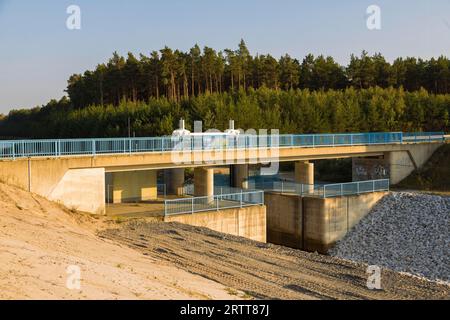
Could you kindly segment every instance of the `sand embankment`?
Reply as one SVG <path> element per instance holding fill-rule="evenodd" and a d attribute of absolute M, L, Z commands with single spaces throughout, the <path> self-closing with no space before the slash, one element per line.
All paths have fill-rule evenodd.
<path fill-rule="evenodd" d="M 96 234 L 98 227 L 108 227 L 107 222 L 79 213 L 75 213 L 35 195 L 0 183 L 0 299 L 232 299 L 238 297 L 239 293 L 230 294 L 228 288 L 196 275 L 191 274 L 154 257 L 146 256 L 137 251 L 109 240 L 100 238 Z M 68 276 L 67 267 L 71 265 L 79 266 L 81 273 L 81 290 L 71 290 L 66 287 Z"/>

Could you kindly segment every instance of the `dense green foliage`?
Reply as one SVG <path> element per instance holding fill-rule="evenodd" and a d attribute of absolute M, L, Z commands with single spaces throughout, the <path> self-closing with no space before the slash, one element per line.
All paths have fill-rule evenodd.
<path fill-rule="evenodd" d="M 147 102 L 123 102 L 118 105 L 97 105 L 79 109 L 73 107 L 69 100 L 64 98 L 59 102 L 53 101 L 44 107 L 28 110 L 12 111 L 4 120 L 0 121 L 0 136 L 9 136 L 35 138 L 48 137 L 93 137 L 128 136 L 128 117 L 130 120 L 131 132 L 138 136 L 157 136 L 171 133 L 180 118 L 186 119 L 188 127 L 196 120 L 203 120 L 204 129 L 214 128 L 222 130 L 227 128 L 229 119 L 235 119 L 237 126 L 244 129 L 253 128 L 279 129 L 281 133 L 310 133 L 341 132 L 445 130 L 449 130 L 450 95 L 435 95 L 423 90 L 412 92 L 391 88 L 383 89 L 377 87 L 357 90 L 353 88 L 341 90 L 316 91 L 293 89 L 287 91 L 264 88 L 242 90 L 232 93 L 214 93 L 173 101 L 163 97 L 158 99 L 152 98 Z"/>
<path fill-rule="evenodd" d="M 397 59 L 390 65 L 379 53 L 371 57 L 364 51 L 360 57 L 352 55 L 348 66 L 341 66 L 330 57 L 308 55 L 300 62 L 286 54 L 278 60 L 270 55 L 252 56 L 242 40 L 237 50 L 226 50 L 219 52 L 207 47 L 202 50 L 196 45 L 188 53 L 165 48 L 148 56 L 142 55 L 137 59 L 131 52 L 126 59 L 115 53 L 107 63 L 98 65 L 95 70 L 70 76 L 67 89 L 68 97 L 59 101 L 53 100 L 44 106 L 26 110 L 13 110 L 6 117 L 0 116 L 0 136 L 36 138 L 49 137 L 90 137 L 125 136 L 129 135 L 128 124 L 130 119 L 130 132 L 138 136 L 153 136 L 171 133 L 176 126 L 179 118 L 184 117 L 190 126 L 193 120 L 203 120 L 205 128 L 225 129 L 229 119 L 235 119 L 239 127 L 244 129 L 253 128 L 279 129 L 283 133 L 355 132 L 400 130 L 407 131 L 429 130 L 436 131 L 449 130 L 450 96 L 450 61 L 445 57 L 433 58 L 427 61 L 413 58 Z"/>
<path fill-rule="evenodd" d="M 178 101 L 182 99 L 208 93 L 236 92 L 240 89 L 246 90 L 250 88 L 256 89 L 264 86 L 275 90 L 306 89 L 316 90 L 339 89 L 350 87 L 361 89 L 377 86 L 383 88 L 391 87 L 414 91 L 424 88 L 428 91 L 438 94 L 450 93 L 450 60 L 442 56 L 436 59 L 425 60 L 413 58 L 398 58 L 391 65 L 380 53 L 370 56 L 364 51 L 360 57 L 352 55 L 348 66 L 341 66 L 330 57 L 307 55 L 301 62 L 285 54 L 278 60 L 268 54 L 252 56 L 242 39 L 237 50 L 226 50 L 218 52 L 206 46 L 202 51 L 196 44 L 188 53 L 166 47 L 158 52 L 154 50 L 149 57 L 141 54 L 138 59 L 130 52 L 126 58 L 115 53 L 107 63 L 98 65 L 95 70 L 73 75 L 69 80 L 67 91 L 70 99 L 77 108 L 83 108 L 92 105 L 119 105 L 121 101 L 147 101 L 152 98 L 166 97 L 169 101 Z"/>

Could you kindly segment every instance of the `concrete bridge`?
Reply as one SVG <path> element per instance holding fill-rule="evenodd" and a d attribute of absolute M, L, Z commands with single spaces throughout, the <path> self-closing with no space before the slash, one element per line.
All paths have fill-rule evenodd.
<path fill-rule="evenodd" d="M 248 185 L 248 164 L 295 162 L 295 181 L 303 184 L 314 185 L 314 167 L 310 160 L 345 158 L 365 158 L 369 157 L 381 159 L 386 164 L 391 183 L 395 184 L 410 174 L 413 170 L 422 166 L 439 146 L 447 141 L 443 133 L 412 133 L 390 132 L 385 133 L 333 134 L 305 135 L 241 135 L 236 137 L 208 135 L 192 137 L 129 138 L 0 141 L 0 179 L 4 182 L 23 188 L 52 200 L 60 202 L 70 208 L 102 215 L 105 211 L 105 199 L 109 198 L 113 202 L 120 202 L 127 198 L 134 198 L 138 200 L 150 200 L 157 197 L 157 171 L 165 168 L 168 192 L 175 195 L 181 195 L 184 182 L 184 168 L 194 168 L 195 196 L 213 196 L 214 184 L 214 168 L 220 166 L 232 166 L 233 187 L 246 189 Z M 106 190 L 106 185 L 112 185 L 114 190 Z"/>

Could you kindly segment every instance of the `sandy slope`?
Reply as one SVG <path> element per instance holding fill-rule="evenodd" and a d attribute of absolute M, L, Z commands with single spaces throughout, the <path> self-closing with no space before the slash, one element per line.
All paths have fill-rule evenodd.
<path fill-rule="evenodd" d="M 181 270 L 160 260 L 143 255 L 137 251 L 96 236 L 95 229 L 99 222 L 90 217 L 71 212 L 42 198 L 0 183 L 0 299 L 7 299 L 171 299 L 202 299 L 213 298 L 232 299 L 237 297 L 236 293 L 230 294 L 228 288 L 206 279 Z M 66 286 L 67 277 L 66 268 L 70 265 L 78 265 L 81 270 L 81 290 L 69 290 Z"/>
<path fill-rule="evenodd" d="M 151 223 L 140 221 L 134 221 L 123 224 L 121 228 L 102 231 L 103 236 L 123 243 L 144 253 L 162 260 L 168 261 L 188 271 L 242 291 L 256 298 L 271 299 L 450 299 L 450 286 L 443 285 L 384 269 L 382 273 L 381 290 L 368 290 L 367 285 L 367 265 L 352 262 L 328 256 L 304 252 L 275 245 L 260 243 L 238 237 L 218 233 L 211 230 L 174 223 Z"/>

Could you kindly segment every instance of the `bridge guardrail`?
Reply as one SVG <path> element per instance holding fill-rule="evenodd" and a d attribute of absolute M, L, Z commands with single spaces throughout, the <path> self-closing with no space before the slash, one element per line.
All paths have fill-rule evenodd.
<path fill-rule="evenodd" d="M 218 195 L 231 194 L 239 193 L 244 189 L 234 187 L 226 186 L 214 186 L 214 195 Z M 186 184 L 183 188 L 183 194 L 185 195 L 194 196 L 195 194 L 195 188 L 194 184 Z M 248 192 L 253 191 L 260 191 L 256 189 L 245 189 L 244 191 Z"/>
<path fill-rule="evenodd" d="M 179 137 L 119 138 L 85 139 L 30 140 L 16 140 L 0 141 L 0 159 L 10 159 L 47 156 L 52 157 L 83 155 L 95 156 L 96 155 L 141 153 L 148 152 L 194 151 L 213 150 L 244 149 L 282 147 L 323 147 L 386 144 L 392 144 L 408 142 L 413 143 L 437 141 L 445 141 L 444 132 L 424 133 L 385 132 L 387 133 L 321 134 L 313 134 L 259 135 L 219 136 L 207 136 L 193 137 L 189 136 Z"/>
<path fill-rule="evenodd" d="M 268 191 L 272 191 L 287 194 L 296 194 L 302 196 L 311 197 L 326 198 L 342 196 L 357 195 L 361 194 L 382 191 L 389 191 L 390 187 L 390 179 L 380 179 L 378 180 L 373 180 L 331 184 L 314 184 L 316 185 L 301 184 L 293 182 L 277 181 L 265 183 L 262 185 L 258 185 L 259 188 Z"/>
<path fill-rule="evenodd" d="M 406 142 L 416 142 L 414 143 L 421 142 L 429 142 L 442 140 L 446 140 L 446 137 L 444 132 L 424 132 L 420 133 L 417 132 L 413 133 L 403 133 L 403 141 Z"/>
<path fill-rule="evenodd" d="M 240 193 L 222 194 L 211 196 L 185 198 L 169 200 L 165 200 L 164 205 L 164 214 L 167 216 L 183 214 L 193 214 L 198 212 L 213 211 L 217 211 L 225 209 L 240 208 L 251 206 L 262 205 L 264 204 L 264 191 L 260 190 L 247 192 L 242 190 Z"/>

